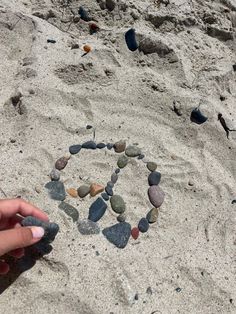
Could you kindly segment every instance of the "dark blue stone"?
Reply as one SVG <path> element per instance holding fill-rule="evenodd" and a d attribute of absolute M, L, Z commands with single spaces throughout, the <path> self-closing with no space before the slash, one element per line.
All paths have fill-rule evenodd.
<path fill-rule="evenodd" d="M 113 194 L 113 192 L 112 187 L 107 185 L 105 189 L 106 193 L 110 196 L 114 195 Z"/>
<path fill-rule="evenodd" d="M 104 143 L 98 143 L 97 146 L 98 149 L 101 149 L 106 147 L 106 144 Z"/>
<path fill-rule="evenodd" d="M 76 222 L 79 218 L 79 213 L 77 209 L 69 204 L 65 202 L 61 202 L 58 207 L 59 207 L 59 209 L 63 210 L 66 214 L 72 218 L 73 222 Z"/>
<path fill-rule="evenodd" d="M 150 186 L 154 185 L 158 185 L 160 183 L 161 177 L 161 173 L 157 172 L 158 171 L 153 171 L 153 173 L 152 171 L 148 177 L 148 182 Z"/>
<path fill-rule="evenodd" d="M 82 148 L 87 149 L 96 149 L 97 146 L 95 142 L 93 141 L 88 141 L 82 144 Z"/>
<path fill-rule="evenodd" d="M 208 118 L 204 116 L 198 108 L 194 108 L 196 109 L 192 110 L 190 118 L 191 121 L 197 123 L 197 124 L 201 124 L 207 121 Z"/>
<path fill-rule="evenodd" d="M 69 150 L 70 154 L 75 154 L 79 153 L 80 149 L 81 151 L 82 145 L 73 145 L 69 147 Z"/>
<path fill-rule="evenodd" d="M 120 168 L 117 168 L 115 171 L 116 174 L 120 173 Z"/>
<path fill-rule="evenodd" d="M 107 144 L 107 149 L 110 150 L 113 148 L 114 144 L 110 143 Z"/>
<path fill-rule="evenodd" d="M 132 28 L 128 30 L 125 34 L 125 39 L 127 46 L 129 50 L 134 51 L 138 49 L 138 45 L 136 41 L 135 30 Z"/>
<path fill-rule="evenodd" d="M 103 229 L 103 234 L 107 239 L 110 242 L 119 248 L 125 248 L 125 247 L 127 244 L 131 234 L 131 225 L 128 223 L 124 222 L 120 222 L 120 223 L 114 225 L 110 227 Z"/>
<path fill-rule="evenodd" d="M 109 200 L 109 195 L 106 193 L 102 193 L 101 195 L 104 200 L 107 201 Z"/>
<path fill-rule="evenodd" d="M 21 225 L 24 226 L 38 226 L 42 227 L 45 231 L 45 233 L 43 237 L 38 243 L 42 242 L 47 243 L 51 243 L 55 238 L 59 230 L 59 228 L 58 224 L 54 223 L 46 222 L 38 219 L 32 216 L 28 216 L 21 221 Z"/>
<path fill-rule="evenodd" d="M 55 200 L 63 201 L 66 197 L 66 194 L 64 184 L 60 181 L 50 181 L 44 186 L 48 189 L 50 197 Z"/>
<path fill-rule="evenodd" d="M 99 197 L 96 201 L 93 202 L 89 209 L 89 214 L 88 219 L 94 222 L 96 222 L 101 219 L 102 216 L 104 215 L 107 208 L 107 204 L 103 201 L 103 199 Z"/>
<path fill-rule="evenodd" d="M 80 5 L 78 12 L 82 20 L 87 21 L 85 22 L 91 21 L 91 17 L 90 19 L 88 12 L 81 6 Z"/>
<path fill-rule="evenodd" d="M 149 228 L 149 224 L 147 219 L 145 218 L 143 218 L 139 221 L 138 228 L 140 231 L 140 232 L 144 233 L 147 232 Z"/>

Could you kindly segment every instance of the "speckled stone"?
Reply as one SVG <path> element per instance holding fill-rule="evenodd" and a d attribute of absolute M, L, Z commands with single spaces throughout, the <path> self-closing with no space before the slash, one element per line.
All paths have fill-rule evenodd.
<path fill-rule="evenodd" d="M 63 210 L 68 216 L 72 218 L 73 222 L 76 222 L 79 218 L 79 213 L 76 208 L 65 202 L 61 202 L 58 207 L 59 207 L 59 209 Z"/>
<path fill-rule="evenodd" d="M 55 168 L 59 170 L 63 170 L 66 166 L 68 162 L 68 158 L 66 157 L 62 157 L 58 159 L 55 164 Z"/>
<path fill-rule="evenodd" d="M 153 171 L 153 173 L 152 171 L 148 177 L 148 182 L 150 186 L 154 185 L 158 185 L 160 183 L 161 177 L 161 173 L 156 171 Z"/>
<path fill-rule="evenodd" d="M 75 154 L 79 153 L 82 147 L 82 145 L 78 145 L 80 144 L 76 145 L 73 145 L 69 147 L 69 151 L 71 154 Z"/>
<path fill-rule="evenodd" d="M 157 220 L 159 212 L 158 208 L 152 208 L 148 213 L 146 217 L 149 223 L 155 223 Z"/>
<path fill-rule="evenodd" d="M 120 195 L 113 195 L 110 200 L 111 206 L 113 210 L 114 211 L 119 214 L 123 214 L 121 213 L 125 212 L 126 207 L 125 203 L 123 199 Z"/>
<path fill-rule="evenodd" d="M 66 198 L 66 194 L 64 184 L 60 181 L 50 181 L 44 186 L 48 189 L 49 195 L 50 197 L 55 200 L 62 201 Z"/>
<path fill-rule="evenodd" d="M 122 222 L 124 222 L 126 219 L 126 215 L 127 214 L 123 213 L 118 216 L 117 217 L 117 221 Z"/>
<path fill-rule="evenodd" d="M 86 185 L 81 185 L 83 186 L 80 186 L 77 190 L 79 197 L 82 198 L 86 197 L 90 192 L 90 186 Z"/>
<path fill-rule="evenodd" d="M 57 169 L 53 168 L 50 174 L 50 177 L 52 181 L 59 181 L 60 179 L 60 171 Z"/>
<path fill-rule="evenodd" d="M 104 143 L 98 143 L 97 146 L 98 149 L 101 149 L 106 147 L 106 144 Z"/>
<path fill-rule="evenodd" d="M 128 157 L 136 157 L 140 155 L 141 154 L 141 150 L 138 146 L 134 146 L 130 145 L 126 148 L 125 153 Z"/>
<path fill-rule="evenodd" d="M 107 185 L 105 189 L 106 193 L 110 196 L 114 195 L 113 194 L 113 190 L 111 186 Z"/>
<path fill-rule="evenodd" d="M 122 223 L 118 223 L 110 227 L 103 229 L 102 234 L 106 237 L 108 241 L 115 245 L 116 247 L 121 248 L 125 248 L 127 244 L 131 234 L 131 225 L 125 222 L 120 222 Z"/>
<path fill-rule="evenodd" d="M 141 218 L 139 222 L 138 227 L 139 231 L 143 233 L 147 232 L 149 228 L 149 224 L 147 219 L 145 218 Z"/>
<path fill-rule="evenodd" d="M 94 183 L 92 185 L 91 183 L 90 190 L 90 195 L 93 197 L 100 193 L 104 191 L 104 186 Z"/>
<path fill-rule="evenodd" d="M 148 170 L 152 172 L 156 170 L 157 168 L 157 164 L 154 162 L 148 162 L 147 165 Z"/>
<path fill-rule="evenodd" d="M 96 149 L 97 146 L 95 142 L 93 141 L 88 141 L 82 144 L 82 148 L 87 149 Z"/>
<path fill-rule="evenodd" d="M 79 220 L 77 224 L 78 229 L 81 234 L 85 235 L 89 235 L 98 234 L 100 233 L 100 229 L 99 225 L 95 222 L 91 221 L 87 219 L 83 219 L 85 220 Z"/>
<path fill-rule="evenodd" d="M 94 222 L 96 222 L 101 219 L 103 215 L 104 215 L 107 208 L 107 205 L 102 198 L 98 197 L 100 198 L 95 199 L 97 200 L 93 202 L 89 209 L 89 214 L 88 219 Z"/>
<path fill-rule="evenodd" d="M 117 162 L 117 166 L 120 168 L 124 168 L 128 163 L 128 159 L 129 160 L 125 155 L 121 155 L 123 156 L 120 156 Z"/>
<path fill-rule="evenodd" d="M 107 145 L 107 149 L 110 150 L 113 148 L 114 144 L 112 143 L 108 143 Z"/>
<path fill-rule="evenodd" d="M 122 140 L 117 142 L 114 144 L 114 149 L 116 153 L 120 153 L 125 151 L 126 146 L 126 142 Z"/>
<path fill-rule="evenodd" d="M 118 179 L 118 175 L 115 173 L 114 172 L 111 176 L 111 181 L 114 185 L 116 183 Z"/>
<path fill-rule="evenodd" d="M 116 174 L 119 174 L 120 173 L 120 169 L 118 167 L 115 171 Z"/>
<path fill-rule="evenodd" d="M 151 203 L 154 207 L 159 208 L 162 204 L 164 200 L 165 194 L 161 188 L 158 186 L 154 185 L 149 187 L 148 192 L 149 199 Z"/>
<path fill-rule="evenodd" d="M 67 188 L 67 193 L 71 196 L 75 198 L 79 195 L 78 194 L 77 190 L 73 188 L 69 188 L 68 190 Z"/>
<path fill-rule="evenodd" d="M 101 195 L 104 200 L 107 201 L 109 200 L 109 195 L 106 193 L 102 193 Z"/>

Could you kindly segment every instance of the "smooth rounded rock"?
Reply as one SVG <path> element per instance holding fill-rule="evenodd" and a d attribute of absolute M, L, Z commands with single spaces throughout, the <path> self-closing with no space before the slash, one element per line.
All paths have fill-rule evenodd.
<path fill-rule="evenodd" d="M 82 144 L 82 148 L 87 149 L 96 149 L 97 147 L 96 143 L 93 141 L 88 141 Z"/>
<path fill-rule="evenodd" d="M 62 201 L 66 198 L 66 194 L 64 184 L 60 181 L 50 181 L 44 186 L 48 189 L 49 195 L 52 199 Z"/>
<path fill-rule="evenodd" d="M 95 222 L 91 221 L 87 219 L 83 219 L 85 220 L 79 220 L 77 224 L 78 229 L 81 234 L 84 235 L 89 235 L 98 234 L 100 233 L 100 229 L 99 225 Z"/>
<path fill-rule="evenodd" d="M 106 147 L 106 144 L 104 143 L 98 143 L 97 146 L 98 149 L 101 149 Z"/>
<path fill-rule="evenodd" d="M 112 143 L 108 143 L 107 145 L 107 149 L 110 150 L 113 148 L 114 144 Z"/>
<path fill-rule="evenodd" d="M 105 189 L 106 193 L 110 196 L 114 195 L 113 194 L 113 190 L 111 186 L 107 185 Z"/>
<path fill-rule="evenodd" d="M 142 160 L 146 157 L 145 156 L 144 154 L 140 154 L 137 158 L 140 160 Z"/>
<path fill-rule="evenodd" d="M 55 168 L 59 170 L 63 170 L 66 166 L 68 162 L 68 158 L 66 157 L 62 157 L 58 159 L 55 164 Z"/>
<path fill-rule="evenodd" d="M 90 192 L 90 186 L 86 185 L 81 185 L 83 186 L 80 186 L 77 190 L 79 197 L 82 198 L 86 197 Z"/>
<path fill-rule="evenodd" d="M 59 181 L 60 179 L 60 171 L 57 169 L 53 168 L 50 174 L 50 177 L 52 181 Z"/>
<path fill-rule="evenodd" d="M 67 188 L 67 193 L 71 196 L 75 198 L 78 196 L 78 191 L 77 190 L 73 188 L 69 188 L 68 190 Z"/>
<path fill-rule="evenodd" d="M 118 179 L 118 175 L 115 173 L 114 172 L 111 176 L 111 181 L 114 185 L 116 183 Z"/>
<path fill-rule="evenodd" d="M 130 145 L 126 148 L 125 153 L 128 157 L 136 157 L 140 155 L 141 153 L 141 149 L 139 147 Z"/>
<path fill-rule="evenodd" d="M 152 171 L 148 177 L 148 182 L 150 186 L 154 185 L 158 185 L 160 183 L 161 177 L 161 173 L 157 172 L 158 171 L 153 171 L 153 173 Z"/>
<path fill-rule="evenodd" d="M 157 164 L 154 162 L 148 162 L 147 165 L 148 170 L 152 172 L 156 170 L 157 168 Z"/>
<path fill-rule="evenodd" d="M 125 155 L 121 155 L 123 156 L 120 156 L 117 162 L 117 166 L 120 168 L 124 168 L 128 163 L 128 159 Z"/>
<path fill-rule="evenodd" d="M 109 200 L 109 195 L 106 193 L 102 193 L 101 195 L 104 200 L 107 201 Z"/>
<path fill-rule="evenodd" d="M 89 209 L 89 214 L 88 219 L 94 222 L 96 222 L 101 219 L 103 215 L 104 215 L 107 208 L 107 205 L 102 198 L 99 197 L 95 202 L 93 202 Z"/>
<path fill-rule="evenodd" d="M 155 208 L 159 208 L 162 204 L 164 201 L 165 194 L 162 189 L 158 186 L 156 185 L 154 185 L 149 187 L 148 192 L 149 199 L 151 203 Z"/>
<path fill-rule="evenodd" d="M 139 231 L 143 233 L 147 232 L 149 228 L 149 224 L 147 219 L 145 218 L 141 218 L 141 220 L 139 222 L 138 227 Z"/>
<path fill-rule="evenodd" d="M 118 195 L 113 195 L 110 200 L 111 206 L 113 210 L 114 211 L 119 214 L 121 214 L 126 211 L 126 206 L 124 201 L 122 197 Z"/>
<path fill-rule="evenodd" d="M 134 227 L 133 229 L 132 227 L 131 234 L 134 240 L 136 240 L 139 236 L 139 229 L 136 227 Z"/>
<path fill-rule="evenodd" d="M 65 202 L 61 202 L 58 207 L 59 207 L 59 209 L 63 210 L 68 216 L 72 218 L 73 222 L 76 222 L 79 218 L 79 213 L 77 209 L 69 204 Z"/>
<path fill-rule="evenodd" d="M 117 142 L 114 144 L 114 149 L 116 153 L 120 153 L 125 151 L 126 146 L 126 142 L 122 140 Z"/>
<path fill-rule="evenodd" d="M 100 193 L 104 191 L 104 186 L 94 183 L 92 185 L 91 183 L 90 190 L 90 195 L 93 197 Z"/>
<path fill-rule="evenodd" d="M 73 145 L 69 147 L 69 151 L 71 154 L 75 154 L 79 153 L 82 147 L 82 145 Z"/>
<path fill-rule="evenodd" d="M 120 173 L 120 169 L 118 167 L 115 171 L 116 174 L 119 174 Z"/>
<path fill-rule="evenodd" d="M 107 183 L 107 187 L 108 185 L 111 189 L 112 188 L 114 187 L 114 183 L 110 181 L 108 182 Z"/>
<path fill-rule="evenodd" d="M 126 215 L 127 214 L 123 213 L 118 216 L 117 217 L 117 221 L 122 222 L 124 222 L 126 219 Z"/>
<path fill-rule="evenodd" d="M 152 208 L 148 213 L 146 217 L 149 223 L 154 223 L 156 222 L 158 218 L 159 210 L 158 208 Z"/>

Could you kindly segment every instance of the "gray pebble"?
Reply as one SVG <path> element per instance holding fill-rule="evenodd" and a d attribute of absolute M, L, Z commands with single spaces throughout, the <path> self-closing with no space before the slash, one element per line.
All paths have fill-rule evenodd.
<path fill-rule="evenodd" d="M 60 171 L 57 169 L 53 168 L 50 174 L 50 177 L 52 181 L 59 181 L 60 179 Z"/>
<path fill-rule="evenodd" d="M 78 229 L 81 234 L 86 235 L 98 234 L 100 233 L 100 229 L 99 225 L 95 222 L 91 221 L 87 219 L 83 219 L 85 220 L 79 220 L 77 224 Z"/>
<path fill-rule="evenodd" d="M 147 165 L 148 170 L 152 172 L 156 170 L 157 166 L 158 165 L 154 162 L 148 162 Z"/>
<path fill-rule="evenodd" d="M 87 149 L 96 149 L 97 146 L 95 142 L 93 141 L 88 141 L 82 144 L 82 148 Z"/>
<path fill-rule="evenodd" d="M 108 186 L 112 188 L 114 187 L 114 183 L 110 181 L 107 183 L 107 187 Z"/>
<path fill-rule="evenodd" d="M 110 150 L 113 148 L 114 144 L 110 143 L 107 144 L 107 149 Z"/>
<path fill-rule="evenodd" d="M 116 183 L 118 179 L 118 175 L 115 173 L 114 172 L 111 176 L 111 181 L 114 185 Z"/>
<path fill-rule="evenodd" d="M 117 164 L 119 168 L 124 168 L 128 163 L 128 158 L 124 155 L 123 155 L 119 157 Z"/>
<path fill-rule="evenodd" d="M 58 207 L 59 207 L 59 209 L 63 210 L 66 214 L 72 218 L 73 222 L 76 222 L 79 218 L 79 213 L 76 208 L 65 202 L 61 202 Z"/>
<path fill-rule="evenodd" d="M 136 157 L 140 155 L 141 153 L 141 149 L 139 147 L 130 145 L 126 148 L 125 153 L 128 157 Z"/>
<path fill-rule="evenodd" d="M 117 221 L 122 222 L 124 222 L 126 219 L 126 215 L 127 214 L 123 213 L 118 216 L 117 217 Z"/>
<path fill-rule="evenodd" d="M 89 194 L 90 192 L 90 186 L 86 185 L 81 185 L 83 186 L 80 186 L 77 190 L 79 197 L 83 198 Z"/>
<path fill-rule="evenodd" d="M 106 193 L 110 196 L 114 195 L 113 194 L 113 192 L 112 187 L 111 187 L 107 185 L 105 189 Z"/>
<path fill-rule="evenodd" d="M 52 182 L 48 182 L 45 186 L 48 190 L 49 194 L 50 197 L 55 200 L 62 201 L 66 198 L 66 194 L 64 184 L 60 181 L 50 181 Z"/>
<path fill-rule="evenodd" d="M 123 214 L 121 213 L 125 212 L 126 206 L 124 201 L 122 197 L 118 195 L 113 195 L 110 200 L 111 206 L 113 210 L 114 211 L 119 214 Z"/>
<path fill-rule="evenodd" d="M 102 193 L 101 195 L 104 200 L 107 201 L 109 200 L 109 195 L 106 193 Z"/>
<path fill-rule="evenodd" d="M 82 145 L 78 145 L 80 144 L 76 145 L 73 145 L 69 147 L 69 151 L 71 154 L 75 154 L 79 153 L 82 147 Z"/>
<path fill-rule="evenodd" d="M 131 234 L 131 225 L 125 222 L 120 222 L 122 223 L 118 223 L 110 227 L 103 229 L 103 234 L 107 239 L 110 242 L 119 248 L 125 248 L 125 247 L 127 244 Z"/>
<path fill-rule="evenodd" d="M 148 177 L 148 182 L 150 186 L 154 185 L 158 185 L 160 183 L 161 177 L 161 173 L 156 171 L 153 171 L 153 173 L 152 171 Z"/>
<path fill-rule="evenodd" d="M 118 167 L 115 171 L 116 174 L 119 174 L 120 173 L 120 169 Z"/>

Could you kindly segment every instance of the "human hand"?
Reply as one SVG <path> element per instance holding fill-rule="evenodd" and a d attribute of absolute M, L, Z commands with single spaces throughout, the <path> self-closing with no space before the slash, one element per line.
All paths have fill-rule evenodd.
<path fill-rule="evenodd" d="M 23 257 L 24 253 L 24 248 L 33 244 L 39 241 L 43 237 L 44 233 L 44 229 L 40 227 L 21 227 L 20 222 L 24 217 L 29 216 L 33 216 L 44 221 L 48 221 L 47 215 L 39 209 L 28 203 L 20 198 L 12 199 L 0 200 L 0 274 L 6 274 L 9 270 L 9 265 L 3 260 L 1 260 L 1 256 L 7 253 L 7 254 L 17 258 Z"/>

